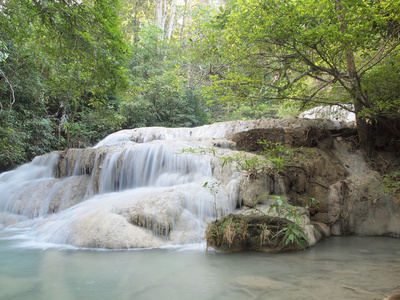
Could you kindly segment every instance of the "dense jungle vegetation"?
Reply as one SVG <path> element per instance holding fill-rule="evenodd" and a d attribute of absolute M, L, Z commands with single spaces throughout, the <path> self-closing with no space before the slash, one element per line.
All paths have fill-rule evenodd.
<path fill-rule="evenodd" d="M 90 146 L 108 134 L 120 129 L 147 126 L 195 126 L 224 120 L 292 116 L 313 106 L 337 104 L 356 112 L 359 145 L 371 154 L 377 144 L 378 137 L 383 137 L 387 146 L 399 147 L 400 133 L 400 2 L 396 0 L 233 0 L 208 2 L 200 0 L 0 0 L 0 171 L 7 170 L 40 154 L 57 149 Z"/>

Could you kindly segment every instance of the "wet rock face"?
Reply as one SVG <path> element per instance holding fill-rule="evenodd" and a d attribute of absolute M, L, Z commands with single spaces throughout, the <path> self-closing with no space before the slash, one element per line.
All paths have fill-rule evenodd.
<path fill-rule="evenodd" d="M 91 174 L 93 170 L 96 160 L 96 156 L 100 155 L 98 150 L 94 149 L 71 149 L 59 153 L 59 161 L 57 165 L 56 172 L 56 177 L 60 178 L 65 177 L 84 174 Z"/>
<path fill-rule="evenodd" d="M 265 201 L 267 195 L 287 196 L 292 205 L 307 207 L 311 220 L 316 226 L 315 236 L 319 238 L 334 235 L 358 234 L 363 235 L 400 235 L 400 202 L 396 197 L 385 194 L 381 181 L 380 174 L 371 169 L 361 151 L 356 149 L 352 144 L 341 137 L 333 137 L 330 130 L 322 128 L 310 127 L 296 127 L 294 128 L 274 128 L 256 129 L 238 133 L 228 137 L 237 142 L 237 149 L 248 151 L 261 154 L 264 146 L 257 141 L 264 140 L 274 143 L 280 143 L 289 147 L 310 147 L 315 154 L 311 157 L 294 162 L 286 167 L 284 173 L 270 170 L 268 175 L 264 174 L 255 176 L 243 176 L 241 183 L 240 200 L 244 206 L 252 208 L 258 203 Z M 335 136 L 340 135 L 339 131 L 334 130 Z M 316 199 L 315 204 L 309 199 Z"/>
<path fill-rule="evenodd" d="M 334 138 L 343 126 L 331 122 L 295 119 L 279 120 L 236 121 L 195 128 L 178 129 L 160 128 L 148 128 L 129 130 L 111 135 L 93 149 L 73 149 L 48 155 L 14 172 L 2 175 L 0 207 L 0 227 L 19 222 L 17 218 L 8 218 L 8 213 L 21 215 L 25 218 L 45 217 L 36 221 L 34 229 L 44 241 L 86 247 L 112 248 L 155 247 L 167 244 L 182 244 L 202 241 L 205 225 L 224 215 L 238 211 L 238 215 L 230 215 L 213 223 L 219 229 L 213 233 L 209 245 L 228 251 L 248 249 L 271 252 L 297 250 L 297 246 L 273 238 L 282 224 L 291 225 L 294 220 L 284 220 L 279 216 L 268 214 L 268 207 L 272 206 L 271 195 L 287 197 L 288 204 L 302 210 L 304 222 L 301 227 L 311 247 L 318 240 L 331 235 L 356 234 L 400 234 L 400 203 L 395 197 L 382 194 L 378 173 L 373 172 L 359 151 L 345 141 Z M 277 170 L 270 162 L 260 171 L 240 171 L 235 164 L 224 164 L 221 159 L 241 154 L 238 150 L 245 150 L 249 157 L 260 157 L 261 147 L 258 140 L 265 140 L 291 147 L 304 147 L 311 155 L 296 154 L 284 170 Z M 193 149 L 188 153 L 180 153 L 183 149 Z"/>

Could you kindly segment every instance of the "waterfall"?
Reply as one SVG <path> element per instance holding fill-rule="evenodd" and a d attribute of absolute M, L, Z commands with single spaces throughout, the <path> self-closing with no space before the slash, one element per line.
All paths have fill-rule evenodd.
<path fill-rule="evenodd" d="M 215 219 L 218 214 L 232 212 L 236 207 L 237 197 L 221 187 L 217 193 L 212 193 L 204 187 L 205 183 L 218 182 L 213 171 L 219 163 L 219 158 L 213 153 L 183 153 L 182 149 L 212 148 L 215 143 L 215 137 L 200 137 L 200 131 L 205 129 L 189 129 L 147 128 L 129 131 L 129 140 L 125 130 L 111 135 L 91 149 L 72 149 L 62 152 L 56 152 L 35 158 L 32 162 L 0 175 L 0 226 L 9 228 L 20 227 L 22 218 L 29 228 L 30 233 L 37 241 L 58 244 L 68 244 L 79 247 L 108 248 L 124 248 L 155 247 L 173 244 L 202 243 L 206 222 Z M 214 135 L 221 136 L 220 129 L 214 129 Z M 232 171 L 228 183 L 235 177 Z M 132 132 L 139 134 L 132 138 Z M 220 151 L 231 151 L 229 148 Z"/>
<path fill-rule="evenodd" d="M 239 173 L 231 166 L 221 166 L 221 157 L 234 155 L 234 143 L 223 137 L 239 132 L 257 128 L 266 128 L 296 126 L 298 120 L 280 120 L 237 121 L 213 124 L 195 128 L 141 128 L 120 131 L 110 135 L 92 148 L 61 151 L 37 157 L 31 162 L 11 171 L 0 174 L 0 227 L 15 228 L 26 228 L 35 241 L 58 244 L 67 244 L 80 247 L 122 249 L 198 243 L 203 241 L 206 224 L 219 216 L 233 212 L 237 207 L 240 196 Z M 338 123 L 326 122 L 324 126 L 328 128 L 342 126 Z M 302 121 L 302 127 L 306 121 L 312 126 L 315 120 Z"/>

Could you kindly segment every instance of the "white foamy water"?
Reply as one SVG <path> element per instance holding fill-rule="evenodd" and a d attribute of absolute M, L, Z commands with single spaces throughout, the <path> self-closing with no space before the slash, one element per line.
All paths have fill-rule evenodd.
<path fill-rule="evenodd" d="M 0 175 L 0 227 L 26 227 L 26 219 L 30 220 L 30 233 L 39 243 L 69 244 L 73 246 L 111 249 L 142 248 L 198 243 L 202 241 L 206 222 L 235 210 L 239 199 L 238 174 L 233 167 L 226 166 L 222 170 L 220 157 L 232 155 L 231 142 L 223 139 L 224 136 L 256 128 L 267 128 L 304 126 L 304 122 L 314 124 L 315 120 L 304 121 L 293 120 L 280 120 L 237 121 L 213 124 L 195 128 L 163 128 L 159 127 L 125 130 L 111 134 L 93 148 L 85 149 L 71 149 L 67 151 L 54 153 L 35 158 L 32 162 Z M 322 123 L 318 121 L 320 126 L 332 129 L 340 127 L 341 123 L 328 122 Z M 183 153 L 182 149 L 193 149 Z"/>
<path fill-rule="evenodd" d="M 254 127 L 249 123 L 223 123 L 191 129 L 145 128 L 118 132 L 107 137 L 93 149 L 72 149 L 65 152 L 54 153 L 38 157 L 32 162 L 0 175 L 0 223 L 2 227 L 14 228 L 29 227 L 29 232 L 38 243 L 65 244 L 85 248 L 102 248 L 113 249 L 144 248 L 197 243 L 202 243 L 206 221 L 215 219 L 218 215 L 227 214 L 235 210 L 238 198 L 237 189 L 232 188 L 238 175 L 231 169 L 222 180 L 218 153 L 226 153 L 229 149 L 204 150 L 201 154 L 195 151 L 182 153 L 182 149 L 207 149 L 215 146 L 215 138 Z M 213 189 L 208 189 L 203 185 L 218 183 Z M 218 145 L 230 144 L 223 141 Z"/>
<path fill-rule="evenodd" d="M 144 128 L 119 132 L 107 137 L 92 149 L 77 149 L 45 155 L 10 172 L 0 174 L 0 299 L 63 299 L 144 299 L 297 299 L 381 299 L 392 293 L 399 292 L 398 277 L 400 270 L 400 240 L 392 238 L 361 238 L 357 237 L 333 238 L 323 241 L 306 251 L 276 255 L 250 252 L 222 255 L 205 247 L 204 230 L 207 222 L 235 210 L 239 198 L 237 181 L 240 175 L 232 168 L 221 168 L 220 157 L 231 155 L 230 143 L 220 137 L 240 131 L 257 128 L 297 126 L 296 120 L 268 120 L 251 122 L 230 122 L 189 129 Z M 180 153 L 182 149 L 202 149 L 201 153 Z M 326 122 L 326 129 L 341 127 L 340 123 Z M 214 187 L 214 192 L 204 187 L 205 182 Z"/>

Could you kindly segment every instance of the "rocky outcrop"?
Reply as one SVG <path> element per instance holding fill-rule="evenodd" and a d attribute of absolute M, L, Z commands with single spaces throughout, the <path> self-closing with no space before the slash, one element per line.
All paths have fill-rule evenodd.
<path fill-rule="evenodd" d="M 356 234 L 365 235 L 400 235 L 400 204 L 398 198 L 385 192 L 381 185 L 381 175 L 370 167 L 370 161 L 365 160 L 351 135 L 355 132 L 352 125 L 329 121 L 295 119 L 269 120 L 235 121 L 192 128 L 143 128 L 123 131 L 111 135 L 92 149 L 71 149 L 44 156 L 18 169 L 0 175 L 0 212 L 0 226 L 18 226 L 19 220 L 31 219 L 35 233 L 42 241 L 74 245 L 79 247 L 122 248 L 156 247 L 168 244 L 181 244 L 201 242 L 206 224 L 214 224 L 218 230 L 211 234 L 214 238 L 208 245 L 227 251 L 237 251 L 245 249 L 273 252 L 296 250 L 298 246 L 279 232 L 286 227 L 301 229 L 300 239 L 308 248 L 320 239 L 334 235 Z M 289 149 L 298 148 L 303 150 L 293 152 L 289 162 L 278 167 L 264 157 L 259 139 L 281 144 Z M 244 155 L 257 165 L 257 159 L 264 160 L 261 168 L 236 162 L 230 158 Z M 277 197 L 285 201 L 281 211 L 271 210 Z M 387 154 L 383 158 L 393 166 L 398 162 L 391 163 Z"/>
<path fill-rule="evenodd" d="M 252 223 L 254 218 L 242 221 L 243 216 L 260 204 L 268 204 L 270 195 L 286 197 L 291 205 L 306 208 L 309 214 L 306 218 L 313 227 L 313 237 L 308 240 L 315 241 L 333 235 L 347 235 L 351 234 L 366 235 L 400 235 L 400 202 L 399 198 L 386 192 L 381 182 L 381 174 L 371 168 L 370 163 L 353 142 L 353 138 L 348 136 L 352 129 L 341 131 L 346 138 L 342 137 L 340 132 L 323 128 L 307 127 L 288 128 L 257 129 L 235 134 L 227 137 L 237 143 L 237 149 L 249 151 L 255 155 L 262 155 L 263 147 L 258 141 L 262 139 L 274 143 L 280 143 L 290 148 L 295 147 L 306 147 L 312 150 L 312 155 L 299 160 L 293 159 L 292 163 L 285 167 L 285 172 L 271 169 L 258 173 L 244 172 L 240 179 L 239 200 L 242 208 L 237 217 L 243 223 Z M 223 234 L 219 234 L 221 241 L 211 240 L 209 245 L 225 251 L 236 251 L 240 249 L 259 249 L 273 252 L 286 251 L 291 248 L 276 241 L 274 245 L 266 245 L 258 248 L 260 232 L 247 231 L 247 235 L 255 235 L 254 237 L 234 236 L 242 240 L 241 247 L 238 239 L 229 244 Z M 274 224 L 271 214 L 267 211 L 259 224 Z M 392 161 L 386 163 L 399 166 L 399 159 L 392 155 Z M 227 219 L 222 219 L 214 224 L 220 228 Z M 386 153 L 385 158 L 391 156 Z"/>
<path fill-rule="evenodd" d="M 335 141 L 335 153 L 339 159 L 346 168 L 348 175 L 343 183 L 346 187 L 344 199 L 339 203 L 332 200 L 331 211 L 335 210 L 340 215 L 333 227 L 337 235 L 355 234 L 362 235 L 400 235 L 400 199 L 395 195 L 386 192 L 382 183 L 382 177 L 378 172 L 373 170 L 368 162 L 360 152 L 359 150 L 354 150 L 350 145 L 343 141 Z M 399 166 L 399 160 L 393 160 L 389 163 L 394 167 Z"/>
<path fill-rule="evenodd" d="M 207 246 L 217 249 L 224 252 L 236 252 L 246 250 L 251 250 L 274 253 L 279 252 L 283 252 L 299 250 L 300 248 L 297 244 L 293 243 L 286 244 L 282 237 L 275 237 L 282 228 L 290 225 L 290 221 L 284 218 L 276 218 L 266 215 L 262 215 L 254 213 L 249 215 L 237 214 L 228 215 L 208 225 L 207 233 Z"/>
<path fill-rule="evenodd" d="M 257 205 L 252 209 L 246 209 L 224 217 L 209 224 L 206 233 L 208 247 L 212 247 L 224 252 L 236 252 L 246 250 L 252 250 L 273 253 L 295 251 L 307 248 L 313 246 L 317 242 L 314 230 L 314 225 L 311 224 L 307 211 L 302 208 L 293 208 L 293 210 L 285 208 L 278 211 L 268 203 L 261 205 Z M 268 199 L 267 202 L 272 202 Z M 319 238 L 322 238 L 322 233 Z"/>

